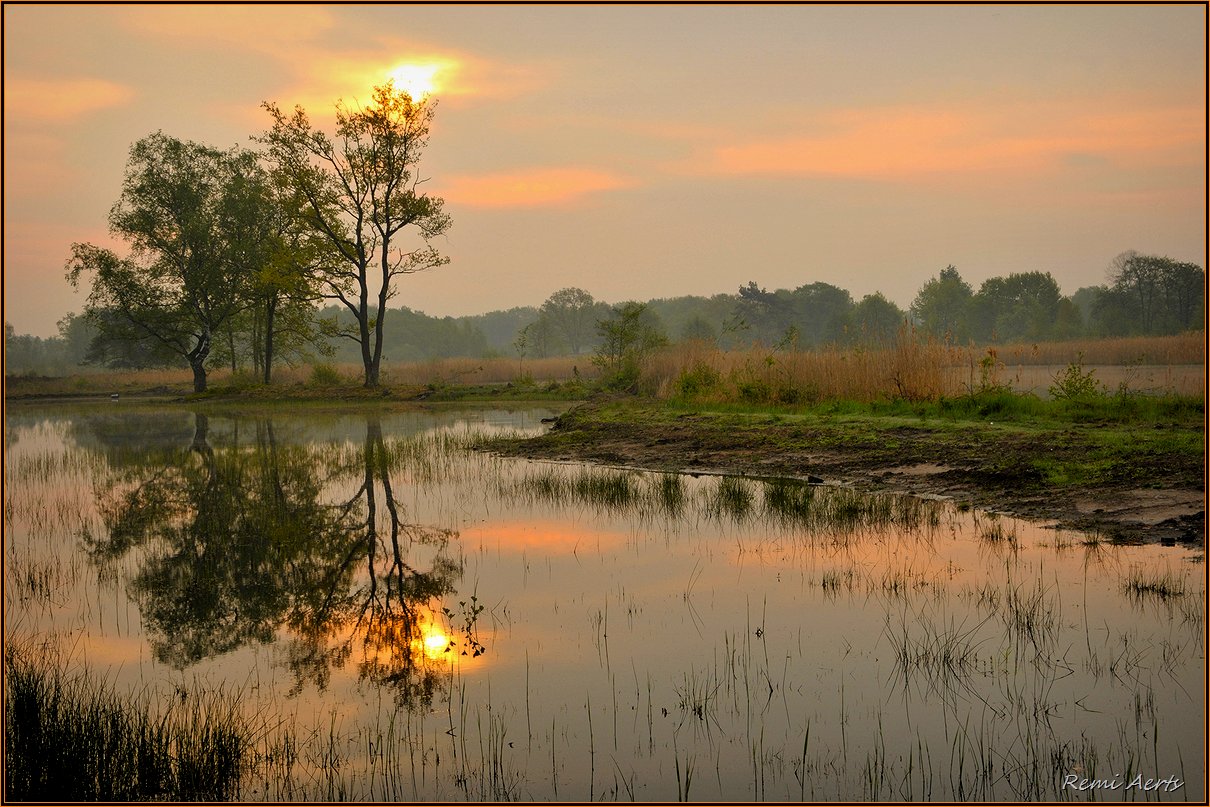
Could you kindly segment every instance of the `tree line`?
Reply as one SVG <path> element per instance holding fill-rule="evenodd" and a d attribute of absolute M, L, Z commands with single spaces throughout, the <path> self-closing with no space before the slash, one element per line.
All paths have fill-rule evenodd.
<path fill-rule="evenodd" d="M 399 362 L 458 357 L 540 357 L 596 353 L 641 304 L 643 326 L 664 341 L 702 340 L 725 349 L 743 349 L 756 343 L 801 345 L 873 343 L 891 338 L 906 321 L 936 339 L 984 344 L 1177 333 L 1204 328 L 1205 271 L 1198 265 L 1125 251 L 1109 265 L 1106 284 L 1081 288 L 1065 297 L 1049 272 L 1025 272 L 987 279 L 976 291 L 952 265 L 924 283 L 906 311 L 876 292 L 855 301 L 849 291 L 821 282 L 770 292 L 751 281 L 732 294 L 665 298 L 612 306 L 573 286 L 558 290 L 541 304 L 460 317 L 434 317 L 408 307 L 393 308 L 382 329 L 381 354 Z M 6 323 L 7 364 L 11 372 L 71 373 L 83 365 L 115 367 L 188 366 L 178 356 L 146 349 L 144 342 L 118 340 L 97 330 L 95 313 L 69 316 L 59 322 L 59 336 L 46 339 L 16 334 Z M 336 362 L 357 362 L 362 359 L 361 342 L 338 335 L 357 332 L 360 320 L 347 307 L 303 305 L 307 298 L 287 297 L 274 330 L 279 344 L 273 360 L 295 362 L 325 356 Z M 221 326 L 209 357 L 212 364 L 238 370 L 268 371 L 264 357 L 255 347 L 264 344 L 266 312 L 251 308 Z M 367 321 L 378 322 L 376 306 L 367 307 Z"/>

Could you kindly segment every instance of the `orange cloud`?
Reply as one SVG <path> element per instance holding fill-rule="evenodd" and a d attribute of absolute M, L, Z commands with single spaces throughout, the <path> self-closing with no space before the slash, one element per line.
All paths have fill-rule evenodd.
<path fill-rule="evenodd" d="M 579 168 L 538 168 L 528 170 L 477 176 L 452 176 L 444 181 L 438 193 L 448 201 L 459 204 L 482 207 L 533 207 L 568 204 L 588 194 L 629 187 L 635 184 L 632 180 L 599 170 Z"/>
<path fill-rule="evenodd" d="M 4 84 L 4 101 L 5 117 L 9 123 L 26 121 L 60 123 L 73 121 L 99 110 L 126 104 L 136 96 L 133 89 L 116 83 L 98 79 L 35 79 L 6 77 Z"/>
<path fill-rule="evenodd" d="M 1057 168 L 1076 159 L 1168 165 L 1196 161 L 1205 149 L 1205 110 L 1188 107 L 1144 108 L 1124 102 L 1110 114 L 1104 112 L 1104 102 L 1096 110 L 1070 105 L 1046 104 L 1030 107 L 1014 106 L 971 108 L 898 108 L 844 111 L 815 120 L 812 134 L 720 146 L 707 153 L 697 169 L 720 174 L 810 175 L 902 180 L 932 176 L 995 173 L 1035 173 Z"/>

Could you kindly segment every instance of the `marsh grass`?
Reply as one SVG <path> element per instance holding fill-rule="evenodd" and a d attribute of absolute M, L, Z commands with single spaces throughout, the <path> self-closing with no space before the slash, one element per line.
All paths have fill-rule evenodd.
<path fill-rule="evenodd" d="M 6 598 L 15 598 L 19 601 L 32 601 L 51 605 L 66 599 L 79 581 L 83 560 L 77 555 L 71 555 L 65 562 L 59 554 L 45 559 L 25 554 L 8 558 L 5 565 L 5 586 Z"/>
<path fill-rule="evenodd" d="M 1032 368 L 1043 368 L 1047 375 L 1076 361 L 1099 366 L 1121 366 L 1126 372 L 1112 373 L 1116 387 L 1123 392 L 1140 386 L 1156 392 L 1155 367 L 1191 367 L 1205 363 L 1204 334 L 1200 332 L 1181 335 L 1005 345 L 958 345 L 936 340 L 905 326 L 894 338 L 849 346 L 827 345 L 808 350 L 756 347 L 743 351 L 723 351 L 703 343 L 682 343 L 661 351 L 650 362 L 642 387 L 657 390 L 657 397 L 701 404 L 740 403 L 791 406 L 841 400 L 863 402 L 886 400 L 929 401 L 967 396 L 986 397 L 1034 389 L 1038 383 Z M 1190 386 L 1183 378 L 1171 377 L 1158 388 L 1194 395 L 1201 385 Z M 1130 368 L 1152 368 L 1145 373 Z"/>
<path fill-rule="evenodd" d="M 652 497 L 636 481 L 637 473 L 629 471 L 583 467 L 569 473 L 566 469 L 558 466 L 545 466 L 529 471 L 517 480 L 497 479 L 497 488 L 503 493 L 525 500 L 567 505 L 572 504 L 586 506 L 598 512 L 638 512 L 644 509 Z"/>
<path fill-rule="evenodd" d="M 1149 572 L 1139 569 L 1134 569 L 1129 574 L 1123 584 L 1124 591 L 1131 597 L 1141 600 L 1148 598 L 1153 598 L 1164 601 L 1185 596 L 1186 590 L 1184 581 L 1174 573 L 1170 571 L 1156 572 Z"/>
<path fill-rule="evenodd" d="M 1090 365 L 1130 365 L 1134 364 L 1173 365 L 1204 364 L 1206 360 L 1206 342 L 1204 330 L 1166 336 L 1144 336 L 1072 340 L 1055 342 L 1015 343 L 997 347 L 998 359 L 1008 366 L 1019 365 L 1029 366 L 1033 365 L 1056 366 L 1081 361 Z"/>
<path fill-rule="evenodd" d="M 993 514 L 985 514 L 976 517 L 976 528 L 979 539 L 984 545 L 988 545 L 996 549 L 1005 549 L 1016 552 L 1019 548 L 1019 537 L 1016 530 L 1011 526 L 1006 526 L 1002 520 Z"/>
<path fill-rule="evenodd" d="M 187 696 L 162 708 L 153 707 L 151 695 L 126 698 L 89 672 L 72 673 L 53 660 L 10 646 L 5 652 L 5 778 L 7 799 L 60 801 L 223 800 L 235 798 L 255 733 L 239 707 L 239 698 L 223 692 Z"/>
<path fill-rule="evenodd" d="M 736 524 L 744 523 L 751 511 L 755 497 L 750 484 L 747 480 L 733 476 L 723 476 L 718 478 L 713 490 L 707 494 L 705 510 L 709 517 L 718 520 L 729 520 Z"/>
<path fill-rule="evenodd" d="M 950 346 L 918 335 L 912 328 L 903 328 L 895 339 L 854 347 L 826 346 L 810 351 L 757 347 L 743 351 L 723 351 L 701 343 L 684 343 L 660 352 L 650 362 L 641 386 L 656 390 L 657 397 L 686 399 L 701 403 L 744 402 L 758 404 L 806 404 L 838 399 L 869 401 L 883 398 L 934 399 L 945 393 L 944 366 L 960 361 Z"/>
<path fill-rule="evenodd" d="M 844 538 L 866 531 L 883 531 L 895 528 L 927 534 L 941 525 L 943 504 L 904 494 L 868 494 L 844 487 L 822 486 L 793 479 L 758 479 L 722 474 L 690 485 L 685 475 L 593 467 L 592 466 L 532 465 L 515 478 L 496 477 L 493 485 L 498 495 L 520 501 L 587 507 L 597 512 L 627 515 L 645 523 L 653 518 L 678 519 L 696 514 L 701 518 L 739 526 L 763 522 L 783 530 Z"/>
<path fill-rule="evenodd" d="M 1019 652 L 1027 642 L 1033 649 L 1036 657 L 1041 657 L 1052 650 L 1061 626 L 1061 607 L 1059 598 L 1039 579 L 1033 586 L 1028 588 L 1022 584 L 1010 585 L 1005 588 L 1000 615 Z"/>

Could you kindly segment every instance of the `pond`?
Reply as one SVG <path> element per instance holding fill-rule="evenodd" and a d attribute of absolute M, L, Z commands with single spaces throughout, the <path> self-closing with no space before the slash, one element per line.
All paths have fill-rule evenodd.
<path fill-rule="evenodd" d="M 236 710 L 250 731 L 228 799 L 385 801 L 1205 800 L 1205 586 L 1203 556 L 1179 547 L 1125 546 L 933 500 L 782 480 L 662 474 L 575 464 L 532 463 L 471 450 L 484 434 L 539 432 L 552 410 L 432 407 L 423 411 L 241 414 L 96 404 L 57 408 L 13 407 L 5 423 L 4 622 L 6 655 L 92 674 L 113 691 L 164 709 L 190 698 Z"/>

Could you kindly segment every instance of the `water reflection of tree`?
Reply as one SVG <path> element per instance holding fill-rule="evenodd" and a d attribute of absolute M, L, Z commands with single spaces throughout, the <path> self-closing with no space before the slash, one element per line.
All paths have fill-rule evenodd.
<path fill-rule="evenodd" d="M 431 618 L 430 603 L 453 591 L 462 566 L 445 554 L 452 534 L 408 523 L 395 495 L 391 478 L 391 453 L 377 418 L 367 418 L 365 443 L 352 465 L 330 467 L 304 446 L 278 444 L 271 421 L 257 421 L 252 442 L 218 449 L 211 446 L 208 416 L 197 413 L 191 445 L 171 463 L 128 468 L 114 477 L 102 497 L 108 535 L 88 539 L 93 560 L 102 565 L 137 556 L 128 587 L 140 607 L 157 659 L 179 669 L 253 643 L 271 643 L 284 628 L 287 658 L 298 691 L 309 683 L 326 687 L 333 669 L 344 667 L 359 649 L 358 667 L 361 678 L 393 690 L 402 704 L 430 704 L 446 665 L 432 663 L 424 651 L 424 621 Z M 361 483 L 351 497 L 332 502 L 328 489 L 343 482 Z M 465 639 L 473 641 L 473 624 Z"/>

